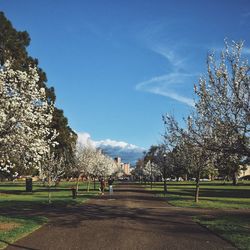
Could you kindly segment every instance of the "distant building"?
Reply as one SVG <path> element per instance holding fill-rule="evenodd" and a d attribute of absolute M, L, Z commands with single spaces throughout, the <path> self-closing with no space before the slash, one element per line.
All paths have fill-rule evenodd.
<path fill-rule="evenodd" d="M 120 176 L 125 175 L 127 176 L 131 174 L 130 163 L 123 163 L 120 157 L 115 157 L 114 160 L 117 166 L 120 168 L 121 172 L 122 173 L 118 174 Z"/>
<path fill-rule="evenodd" d="M 130 171 L 131 173 L 130 167 L 130 163 L 124 163 L 122 166 L 122 168 L 124 172 L 125 175 L 130 175 L 131 174 Z"/>
<path fill-rule="evenodd" d="M 118 166 L 121 166 L 122 162 L 121 163 L 121 158 L 119 157 L 115 157 L 114 160 Z"/>

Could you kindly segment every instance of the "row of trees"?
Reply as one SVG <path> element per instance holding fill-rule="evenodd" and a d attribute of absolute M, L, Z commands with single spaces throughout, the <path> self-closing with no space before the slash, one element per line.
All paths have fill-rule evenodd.
<path fill-rule="evenodd" d="M 250 86 L 249 65 L 247 60 L 242 57 L 243 42 L 235 42 L 229 43 L 225 40 L 225 47 L 218 59 L 214 53 L 209 53 L 207 59 L 207 74 L 203 76 L 199 79 L 199 84 L 194 86 L 195 98 L 195 107 L 187 118 L 184 118 L 185 126 L 180 126 L 173 115 L 167 114 L 163 116 L 163 121 L 165 126 L 164 139 L 163 145 L 152 146 L 143 159 L 145 167 L 145 162 L 151 162 L 155 168 L 159 170 L 164 179 L 170 177 L 195 178 L 196 184 L 195 201 L 198 202 L 199 196 L 199 187 L 200 179 L 209 176 L 219 175 L 233 180 L 233 184 L 236 185 L 239 172 L 249 164 L 250 156 L 250 141 L 249 137 L 250 133 Z"/>
<path fill-rule="evenodd" d="M 107 176 L 114 175 L 120 171 L 119 167 L 112 158 L 102 153 L 101 150 L 96 149 L 91 147 L 84 147 L 79 145 L 77 148 L 76 157 L 76 163 L 73 169 L 73 170 L 79 181 L 80 178 L 83 177 L 87 179 L 89 184 L 91 179 L 93 178 L 95 182 L 96 177 L 100 177 L 100 176 L 104 177 Z M 78 188 L 78 183 L 77 185 L 77 190 Z M 88 191 L 89 189 L 89 185 L 88 186 Z"/>

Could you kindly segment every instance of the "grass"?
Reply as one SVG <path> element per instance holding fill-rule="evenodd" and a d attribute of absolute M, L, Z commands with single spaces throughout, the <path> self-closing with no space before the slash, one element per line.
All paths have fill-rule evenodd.
<path fill-rule="evenodd" d="M 223 184 L 223 182 L 216 181 L 214 182 L 202 182 L 200 185 L 200 194 L 199 203 L 194 202 L 195 182 L 168 182 L 167 184 L 168 191 L 166 195 L 167 201 L 174 206 L 185 207 L 210 208 L 236 209 L 250 209 L 250 182 L 246 181 L 239 183 L 236 187 L 229 183 Z M 152 191 L 156 192 L 159 196 L 163 196 L 163 183 L 154 183 Z M 150 190 L 150 185 L 146 185 L 147 190 Z"/>
<path fill-rule="evenodd" d="M 25 191 L 25 183 L 23 182 L 11 183 L 13 182 L 4 182 L 0 184 L 0 207 L 9 207 L 13 206 L 21 208 L 33 207 L 37 205 L 44 205 L 48 204 L 48 189 L 38 182 L 33 182 L 33 192 L 31 193 Z M 72 194 L 71 187 L 77 184 L 74 182 L 62 182 L 56 187 L 51 187 L 51 199 L 53 205 L 69 205 L 77 204 L 81 203 L 85 201 L 89 198 L 97 194 L 98 191 L 93 190 L 93 183 L 91 186 L 90 192 L 86 191 L 87 187 L 87 183 L 80 183 L 78 195 L 76 199 L 72 199 Z M 98 188 L 98 183 L 96 187 Z"/>
<path fill-rule="evenodd" d="M 42 206 L 50 206 L 51 204 L 48 203 L 48 191 L 47 187 L 43 187 L 42 183 L 36 182 L 33 183 L 33 192 L 26 192 L 25 188 L 25 182 L 0 182 L 0 207 L 6 210 L 13 207 L 19 210 L 32 210 Z M 47 218 L 43 217 L 12 217 L 0 216 L 0 249 L 6 246 L 27 235 L 40 227 L 47 222 Z M 58 206 L 57 205 L 63 206 L 79 204 L 96 195 L 99 191 L 93 190 L 93 182 L 90 187 L 90 192 L 87 192 L 87 183 L 80 183 L 79 190 L 78 194 L 76 199 L 72 199 L 72 194 L 71 187 L 76 186 L 76 182 L 62 182 L 56 187 L 51 187 L 51 193 L 52 205 Z M 98 189 L 100 183 L 97 183 L 96 188 Z"/>
<path fill-rule="evenodd" d="M 0 249 L 2 249 L 8 245 L 9 245 L 19 239 L 27 235 L 41 227 L 41 226 L 47 222 L 47 219 L 44 217 L 37 217 L 39 216 L 33 217 L 12 217 L 0 216 L 0 226 L 1 224 L 0 231 Z"/>
<path fill-rule="evenodd" d="M 223 238 L 229 241 L 235 245 L 238 249 L 245 250 L 250 250 L 250 218 L 244 216 L 229 215 L 231 216 L 224 216 L 219 218 L 217 217 L 196 217 L 194 220 L 219 235 Z"/>

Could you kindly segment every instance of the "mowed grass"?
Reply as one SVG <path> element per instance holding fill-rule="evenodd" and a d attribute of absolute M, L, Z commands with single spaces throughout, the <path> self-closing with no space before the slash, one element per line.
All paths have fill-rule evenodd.
<path fill-rule="evenodd" d="M 47 222 L 47 218 L 39 216 L 33 217 L 12 217 L 0 216 L 0 249 L 2 249 L 8 245 L 10 245 L 17 240 L 25 236 L 41 227 L 41 226 Z"/>
<path fill-rule="evenodd" d="M 195 182 L 168 182 L 167 187 L 168 191 L 166 195 L 167 201 L 174 206 L 185 207 L 210 208 L 236 209 L 250 209 L 250 181 L 239 182 L 238 186 L 234 186 L 230 183 L 225 183 L 218 181 L 214 182 L 201 182 L 200 187 L 200 193 L 199 202 L 197 203 L 194 202 L 195 187 Z M 163 196 L 163 183 L 161 182 L 159 183 L 154 183 L 152 191 L 156 192 L 158 195 Z M 145 186 L 150 191 L 150 186 L 149 184 Z"/>
<path fill-rule="evenodd" d="M 231 215 L 232 216 L 214 217 L 203 217 L 205 216 L 196 217 L 194 220 L 202 225 L 206 227 L 210 230 L 216 233 L 225 239 L 231 242 L 239 249 L 246 250 L 250 250 L 250 218 L 245 216 L 241 216 Z"/>
<path fill-rule="evenodd" d="M 78 195 L 76 199 L 72 199 L 72 192 L 71 187 L 76 186 L 76 182 L 62 182 L 56 187 L 51 187 L 51 204 L 48 203 L 48 188 L 43 186 L 42 183 L 37 182 L 33 182 L 33 192 L 26 192 L 25 182 L 0 182 L 0 208 L 4 208 L 6 215 L 9 208 L 14 208 L 20 210 L 31 210 L 42 209 L 42 206 L 58 206 L 63 207 L 63 206 L 79 204 L 98 194 L 99 191 L 93 190 L 93 183 L 91 183 L 90 190 L 91 191 L 87 192 L 87 183 L 80 182 Z M 33 217 L 29 216 L 21 217 L 12 217 L 8 216 L 0 216 L 0 249 L 27 235 L 42 226 L 48 219 L 44 217 Z M 96 189 L 98 190 L 99 185 L 97 182 Z"/>
<path fill-rule="evenodd" d="M 168 182 L 168 190 L 166 197 L 167 202 L 175 206 L 182 207 L 188 207 L 206 209 L 250 209 L 250 182 L 248 181 L 241 182 L 236 186 L 234 186 L 230 183 L 226 183 L 218 181 L 213 182 L 202 182 L 200 185 L 200 196 L 199 203 L 194 203 L 195 183 L 193 182 Z M 231 242 L 233 244 L 239 249 L 246 250 L 250 250 L 250 219 L 248 215 L 243 212 L 242 215 L 238 215 L 222 216 L 218 217 L 214 216 L 201 216 L 194 219 L 197 222 L 205 226 L 212 231 Z M 154 183 L 152 191 L 158 195 L 163 197 L 163 183 Z M 147 190 L 151 190 L 150 185 L 146 185 Z"/>
<path fill-rule="evenodd" d="M 48 188 L 43 186 L 42 183 L 37 182 L 33 182 L 33 192 L 26 192 L 25 186 L 25 182 L 18 182 L 14 183 L 10 182 L 0 182 L 0 207 L 10 207 L 14 206 L 15 207 L 21 208 L 33 207 L 37 205 L 44 205 L 48 204 Z M 62 182 L 56 187 L 51 187 L 51 200 L 53 205 L 61 205 L 76 204 L 84 202 L 87 199 L 97 194 L 99 192 L 93 189 L 93 183 L 91 183 L 90 190 L 91 191 L 87 192 L 87 182 L 81 182 L 79 186 L 79 191 L 76 199 L 72 199 L 72 192 L 71 187 L 77 184 L 74 182 Z M 96 189 L 99 185 L 97 182 Z"/>

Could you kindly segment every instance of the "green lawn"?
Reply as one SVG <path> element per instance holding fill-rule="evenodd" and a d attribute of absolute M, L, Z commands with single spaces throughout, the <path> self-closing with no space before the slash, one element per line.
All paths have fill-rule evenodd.
<path fill-rule="evenodd" d="M 25 191 L 25 183 L 23 182 L 14 183 L 10 182 L 4 182 L 0 184 L 0 207 L 9 207 L 13 206 L 22 208 L 37 205 L 44 205 L 48 204 L 48 189 L 38 182 L 33 182 L 33 192 L 31 193 Z M 82 203 L 87 199 L 97 194 L 99 192 L 93 190 L 93 184 L 91 184 L 90 192 L 86 191 L 87 187 L 87 183 L 80 183 L 78 195 L 76 199 L 72 199 L 72 194 L 71 187 L 75 186 L 76 182 L 62 182 L 56 187 L 51 187 L 51 196 L 52 204 L 56 205 L 58 204 L 62 205 Z M 96 186 L 98 189 L 98 182 Z"/>
<path fill-rule="evenodd" d="M 35 182 L 33 184 L 33 192 L 31 193 L 25 191 L 25 182 L 0 182 L 0 208 L 16 208 L 20 210 L 35 209 L 41 205 L 48 206 L 52 206 L 48 202 L 48 189 L 41 184 L 43 183 Z M 32 232 L 42 226 L 48 220 L 44 217 L 12 217 L 0 216 L 0 249 L 6 246 L 6 244 L 12 243 L 21 238 Z M 97 182 L 96 188 L 97 190 L 93 190 L 93 182 L 90 187 L 90 192 L 87 192 L 87 183 L 80 183 L 79 187 L 79 191 L 76 199 L 72 199 L 72 194 L 71 187 L 77 184 L 74 182 L 62 182 L 56 187 L 51 187 L 51 195 L 52 205 L 54 206 L 58 205 L 62 206 L 72 205 L 81 203 L 85 201 L 89 198 L 94 196 L 98 194 L 98 190 L 99 185 Z"/>
<path fill-rule="evenodd" d="M 250 182 L 246 181 L 240 183 L 236 186 L 232 186 L 231 182 L 223 184 L 223 182 L 215 181 L 217 182 L 202 182 L 200 186 L 200 200 L 198 204 L 194 202 L 195 182 L 168 182 L 167 185 L 168 191 L 166 195 L 167 201 L 171 204 L 175 206 L 186 207 L 211 208 L 241 209 L 250 209 Z M 162 197 L 163 194 L 163 183 L 154 183 L 152 190 Z M 150 191 L 150 186 L 149 184 L 145 186 Z"/>
<path fill-rule="evenodd" d="M 225 239 L 229 240 L 231 242 L 239 249 L 246 250 L 250 250 L 250 218 L 245 216 L 237 216 L 234 215 L 230 216 L 225 216 L 217 218 L 218 217 L 203 217 L 201 216 L 194 219 L 197 222 L 205 226 L 210 230 L 213 231 Z"/>
<path fill-rule="evenodd" d="M 232 184 L 217 181 L 213 182 L 202 182 L 200 186 L 200 200 L 198 204 L 194 202 L 195 182 L 168 182 L 167 184 L 168 191 L 166 195 L 166 199 L 171 205 L 182 207 L 192 207 L 206 209 L 250 209 L 250 182 L 248 181 L 241 182 L 236 186 L 232 186 Z M 238 248 L 244 250 L 250 250 L 250 218 L 245 215 L 240 216 L 238 215 L 232 215 L 228 216 L 219 217 L 209 216 L 201 216 L 194 219 L 197 222 L 205 226 L 210 230 L 233 243 Z M 154 183 L 152 191 L 154 192 L 159 196 L 163 196 L 163 183 Z M 150 185 L 151 184 L 145 185 L 147 190 L 151 190 Z"/>
<path fill-rule="evenodd" d="M 0 249 L 1 249 L 21 238 L 29 234 L 37 229 L 47 222 L 47 219 L 44 217 L 12 217 L 0 216 Z"/>

